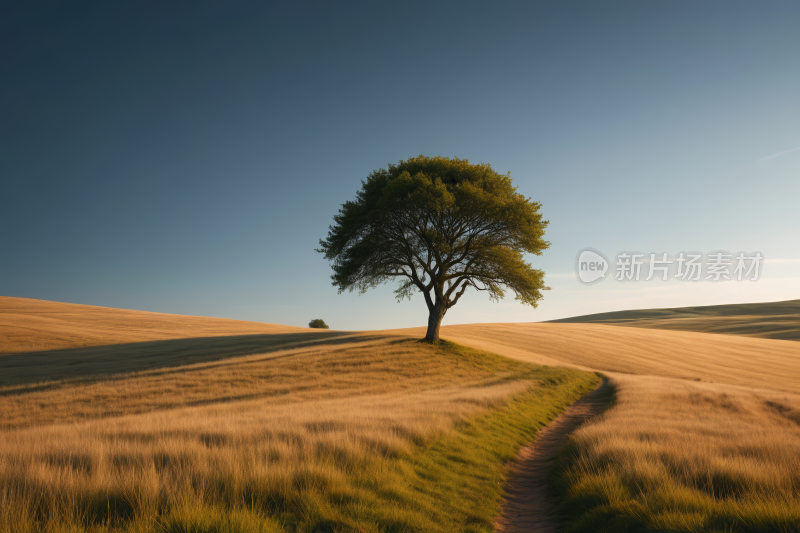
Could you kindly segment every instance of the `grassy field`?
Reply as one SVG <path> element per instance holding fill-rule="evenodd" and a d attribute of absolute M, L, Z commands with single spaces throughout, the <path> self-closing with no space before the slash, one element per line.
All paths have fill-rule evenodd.
<path fill-rule="evenodd" d="M 756 337 L 800 341 L 800 300 L 789 301 L 676 308 L 632 310 L 586 315 L 551 321 L 555 323 L 592 323 L 647 328 L 694 331 L 700 332 L 751 336 Z"/>
<path fill-rule="evenodd" d="M 442 328 L 442 336 L 456 342 L 536 364 L 563 365 L 598 371 L 669 377 L 695 381 L 721 383 L 749 387 L 800 393 L 800 343 L 783 340 L 764 339 L 741 336 L 622 327 L 594 324 L 567 324 L 533 323 L 529 324 L 481 324 L 446 326 Z"/>
<path fill-rule="evenodd" d="M 332 531 L 489 531 L 499 508 L 505 464 L 542 424 L 599 381 L 593 370 L 607 374 L 616 390 L 616 404 L 602 417 L 574 434 L 554 477 L 563 523 L 569 531 L 799 531 L 800 487 L 800 343 L 784 340 L 588 323 L 484 324 L 442 327 L 442 336 L 459 344 L 426 345 L 416 342 L 424 328 L 371 332 L 316 331 L 236 321 L 230 335 L 218 335 L 228 321 L 199 318 L 197 334 L 178 317 L 128 311 L 113 320 L 97 308 L 67 310 L 45 301 L 47 323 L 35 315 L 36 301 L 16 302 L 13 312 L 0 311 L 4 331 L 18 331 L 0 355 L 0 523 L 0 531 L 139 531 L 143 532 Z M 39 329 L 31 335 L 57 350 L 19 350 L 21 331 L 34 322 Z M 162 316 L 169 326 L 154 326 Z"/>
<path fill-rule="evenodd" d="M 93 379 L 98 376 L 133 372 L 227 359 L 234 357 L 280 352 L 285 355 L 292 349 L 304 349 L 311 346 L 362 343 L 385 339 L 387 335 L 375 335 L 356 332 L 343 332 L 222 319 L 143 312 L 7 297 L 0 297 L 0 386 L 45 381 L 55 376 L 61 379 Z"/>
<path fill-rule="evenodd" d="M 618 375 L 611 379 L 617 390 L 616 405 L 597 422 L 583 427 L 573 434 L 569 448 L 562 453 L 557 470 L 550 478 L 560 501 L 559 513 L 567 531 L 583 532 L 650 531 L 673 532 L 795 532 L 800 530 L 800 396 L 717 384 L 700 384 L 665 378 Z"/>
<path fill-rule="evenodd" d="M 616 390 L 616 403 L 601 418 L 577 431 L 561 458 L 554 479 L 561 521 L 567 531 L 582 532 L 608 531 L 713 532 L 800 532 L 800 342 L 689 332 L 626 328 L 597 324 L 490 324 L 444 327 L 441 334 L 473 347 L 493 346 L 494 352 L 529 362 L 567 365 L 603 370 Z"/>
<path fill-rule="evenodd" d="M 435 347 L 398 335 L 366 335 L 322 336 L 309 332 L 268 342 L 260 332 L 255 342 L 242 335 L 248 356 L 228 345 L 194 363 L 193 349 L 169 351 L 165 367 L 138 371 L 126 361 L 114 361 L 117 348 L 93 352 L 102 370 L 114 366 L 115 374 L 92 372 L 88 361 L 79 376 L 68 374 L 69 379 L 42 381 L 43 369 L 19 369 L 15 383 L 0 387 L 0 509 L 0 532 L 77 532 L 114 530 L 135 532 L 362 531 L 488 531 L 499 510 L 506 462 L 552 417 L 599 382 L 597 375 L 574 370 L 540 367 L 447 343 Z M 141 342 L 144 358 L 156 357 L 151 341 Z M 47 351 L 22 354 L 46 361 Z M 137 355 L 133 343 L 125 343 L 129 358 Z M 267 346 L 266 353 L 249 353 Z"/>
<path fill-rule="evenodd" d="M 306 328 L 262 323 L 213 318 L 156 313 L 0 296 L 0 355 L 24 353 L 161 340 L 242 335 L 308 332 Z"/>

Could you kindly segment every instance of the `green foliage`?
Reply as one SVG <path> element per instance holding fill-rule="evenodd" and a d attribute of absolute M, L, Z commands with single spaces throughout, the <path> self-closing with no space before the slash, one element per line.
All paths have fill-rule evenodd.
<path fill-rule="evenodd" d="M 540 205 L 518 193 L 509 175 L 499 174 L 487 164 L 473 164 L 457 158 L 419 156 L 371 173 L 354 199 L 343 204 L 319 250 L 332 264 L 332 279 L 339 292 L 357 290 L 362 293 L 389 280 L 398 279 L 397 299 L 409 298 L 417 290 L 423 293 L 430 312 L 439 323 L 447 310 L 454 305 L 469 287 L 486 292 L 491 300 L 500 300 L 510 289 L 522 303 L 535 307 L 542 296 L 544 271 L 533 269 L 524 259 L 524 253 L 539 255 L 550 245 L 543 238 L 547 223 L 539 212 Z"/>
<path fill-rule="evenodd" d="M 329 329 L 329 326 L 321 319 L 314 319 L 309 322 L 309 328 Z"/>

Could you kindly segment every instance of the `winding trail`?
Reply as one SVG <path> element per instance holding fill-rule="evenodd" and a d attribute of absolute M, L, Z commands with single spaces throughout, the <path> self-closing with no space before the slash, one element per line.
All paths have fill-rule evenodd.
<path fill-rule="evenodd" d="M 509 533 L 533 533 L 556 532 L 558 527 L 551 517 L 554 504 L 547 492 L 547 479 L 550 467 L 562 447 L 566 445 L 570 434 L 581 424 L 604 411 L 611 399 L 611 388 L 606 378 L 599 387 L 576 402 L 541 430 L 534 441 L 522 449 L 511 466 L 513 474 L 506 488 L 508 495 L 500 516 L 494 524 L 496 532 Z"/>

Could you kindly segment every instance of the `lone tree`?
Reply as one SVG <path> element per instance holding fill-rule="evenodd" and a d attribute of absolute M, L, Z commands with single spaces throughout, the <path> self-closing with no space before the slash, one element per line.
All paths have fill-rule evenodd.
<path fill-rule="evenodd" d="M 321 319 L 314 319 L 309 322 L 309 328 L 325 329 L 329 329 L 329 326 Z"/>
<path fill-rule="evenodd" d="M 507 290 L 513 290 L 518 300 L 535 308 L 545 289 L 543 271 L 532 268 L 524 259 L 523 253 L 539 255 L 550 245 L 543 238 L 547 223 L 539 212 L 541 205 L 517 193 L 510 176 L 497 173 L 489 164 L 470 164 L 468 160 L 419 156 L 371 173 L 353 200 L 343 203 L 319 249 L 331 263 L 333 284 L 340 293 L 357 289 L 360 293 L 394 278 L 399 278 L 399 287 L 395 292 L 399 302 L 418 290 L 423 294 L 429 313 L 426 341 L 438 340 L 442 320 L 448 310 L 456 304 L 469 287 L 486 292 L 492 301 L 499 301 Z"/>

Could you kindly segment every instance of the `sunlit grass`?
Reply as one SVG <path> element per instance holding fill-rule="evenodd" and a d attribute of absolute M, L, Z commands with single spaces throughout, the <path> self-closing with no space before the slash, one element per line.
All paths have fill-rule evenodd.
<path fill-rule="evenodd" d="M 584 427 L 573 434 L 570 446 L 561 456 L 557 470 L 552 479 L 561 502 L 559 512 L 567 531 L 762 532 L 800 532 L 800 398 L 796 395 L 721 385 L 636 376 L 617 376 L 612 380 L 617 388 L 617 404 L 599 421 Z"/>
<path fill-rule="evenodd" d="M 409 332 L 330 333 L 330 337 L 292 333 L 174 341 L 168 335 L 209 335 L 219 324 L 198 324 L 173 316 L 137 316 L 80 308 L 72 316 L 62 307 L 37 305 L 29 317 L 15 318 L 22 339 L 46 331 L 48 344 L 68 333 L 67 342 L 82 346 L 82 335 L 95 335 L 93 342 L 116 342 L 117 336 L 167 339 L 156 343 L 79 349 L 44 354 L 9 356 L 18 384 L 0 388 L 0 532 L 121 530 L 135 532 L 488 531 L 499 509 L 504 462 L 533 437 L 536 428 L 597 381 L 592 374 L 533 366 L 444 342 L 435 347 L 400 338 Z M 487 324 L 444 327 L 442 332 L 484 349 L 535 363 L 564 364 L 643 375 L 614 376 L 619 402 L 606 416 L 580 430 L 560 462 L 557 487 L 563 500 L 562 517 L 571 531 L 798 531 L 800 433 L 800 343 L 753 338 L 579 324 Z M 37 378 L 55 373 L 71 379 L 38 383 Z M 51 308 L 60 314 L 50 322 Z"/>
<path fill-rule="evenodd" d="M 0 355 L 23 353 L 159 340 L 199 337 L 212 337 L 255 334 L 273 334 L 303 331 L 307 333 L 307 328 L 226 319 L 137 311 L 5 296 L 0 296 Z"/>
<path fill-rule="evenodd" d="M 9 392 L 4 398 L 13 423 L 0 433 L 0 532 L 74 531 L 189 532 L 310 531 L 489 531 L 499 508 L 505 464 L 541 425 L 596 384 L 599 378 L 588 372 L 534 366 L 446 343 L 433 346 L 409 340 L 378 345 L 324 350 L 317 347 L 279 360 L 250 357 L 177 369 L 115 377 L 110 381 L 63 383 L 25 394 Z"/>
<path fill-rule="evenodd" d="M 627 310 L 574 317 L 552 321 L 558 323 L 595 323 L 634 327 L 693 331 L 732 335 L 742 335 L 765 338 L 800 341 L 800 300 L 788 301 L 719 305 L 676 308 Z"/>

